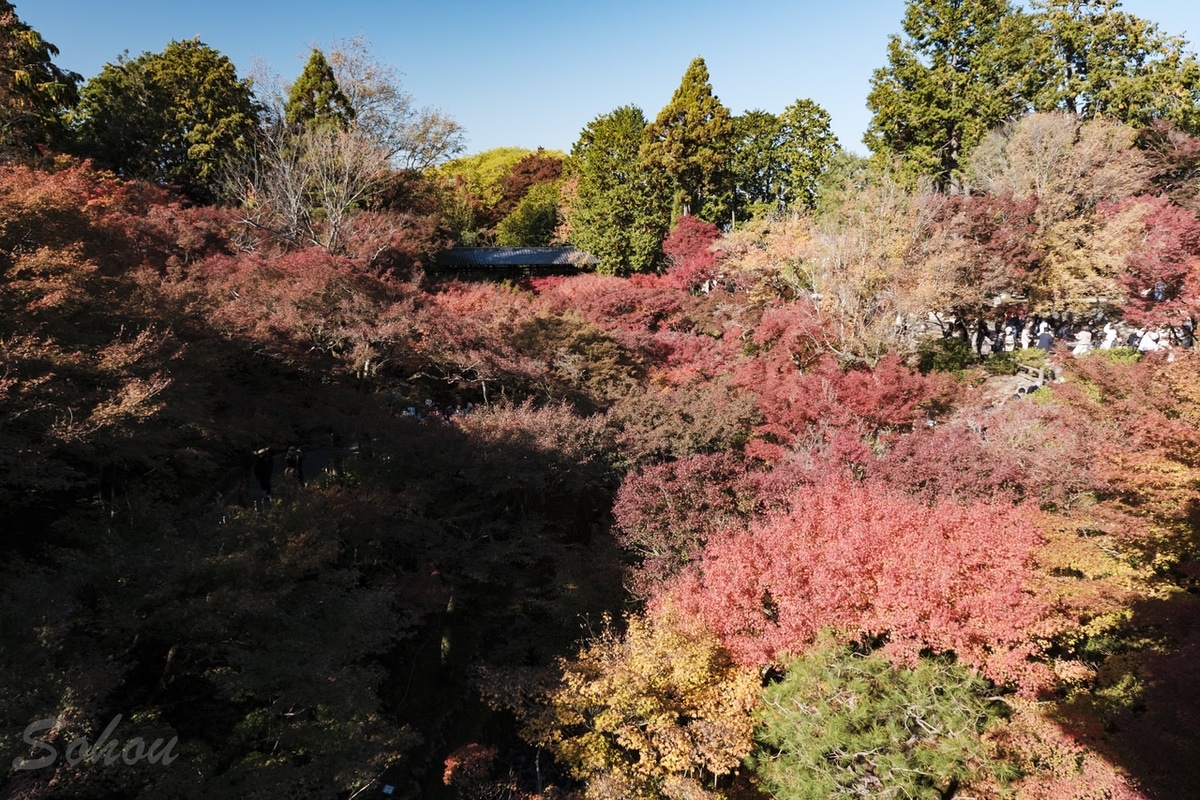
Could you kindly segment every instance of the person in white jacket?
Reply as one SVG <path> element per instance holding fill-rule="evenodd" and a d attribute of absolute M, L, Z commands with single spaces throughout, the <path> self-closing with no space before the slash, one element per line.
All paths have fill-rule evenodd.
<path fill-rule="evenodd" d="M 1078 356 L 1087 355 L 1092 349 L 1092 333 L 1088 328 L 1083 328 L 1075 333 L 1075 344 L 1071 355 Z"/>
<path fill-rule="evenodd" d="M 1100 346 L 1101 349 L 1111 349 L 1115 344 L 1118 334 L 1117 327 L 1110 322 L 1106 322 L 1104 329 L 1104 337 Z"/>

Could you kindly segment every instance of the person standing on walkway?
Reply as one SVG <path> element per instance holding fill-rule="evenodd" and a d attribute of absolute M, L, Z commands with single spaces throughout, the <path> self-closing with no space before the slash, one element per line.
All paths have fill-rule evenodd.
<path fill-rule="evenodd" d="M 304 453 L 299 447 L 294 446 L 290 446 L 287 451 L 285 458 L 285 475 L 294 478 L 300 486 L 304 484 L 304 475 L 303 471 Z"/>
<path fill-rule="evenodd" d="M 273 457 L 269 447 L 264 447 L 254 452 L 254 456 L 253 473 L 265 495 L 271 496 L 271 484 L 273 473 Z"/>
<path fill-rule="evenodd" d="M 1037 338 L 1036 347 L 1048 353 L 1051 349 L 1053 342 L 1054 336 L 1048 324 L 1042 329 Z"/>

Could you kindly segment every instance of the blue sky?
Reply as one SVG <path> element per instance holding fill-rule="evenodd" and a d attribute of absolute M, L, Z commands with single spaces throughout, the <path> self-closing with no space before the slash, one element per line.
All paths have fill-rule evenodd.
<path fill-rule="evenodd" d="M 126 50 L 132 55 L 161 51 L 170 41 L 198 37 L 230 58 L 245 77 L 258 57 L 288 81 L 299 73 L 313 44 L 325 48 L 333 41 L 364 34 L 380 59 L 395 67 L 418 105 L 439 107 L 465 126 L 469 153 L 504 146 L 569 150 L 589 120 L 624 104 L 638 105 L 650 119 L 667 103 L 692 58 L 704 57 L 715 93 L 735 114 L 756 108 L 778 113 L 799 97 L 814 100 L 831 114 L 834 132 L 847 150 L 865 153 L 861 138 L 871 118 L 865 104 L 872 70 L 885 65 L 887 35 L 900 32 L 905 0 L 723 0 L 523 0 L 490 3 L 482 0 L 322 0 L 14 0 L 18 16 L 61 50 L 57 63 L 90 78 Z M 1200 37 L 1200 3 L 1195 0 L 1124 0 L 1123 10 L 1159 23 L 1164 31 L 1187 38 L 1195 51 Z"/>

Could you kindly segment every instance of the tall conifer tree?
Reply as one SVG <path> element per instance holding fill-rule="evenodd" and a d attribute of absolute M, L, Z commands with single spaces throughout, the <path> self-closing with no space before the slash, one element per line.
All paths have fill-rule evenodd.
<path fill-rule="evenodd" d="M 1034 21 L 1038 29 L 1036 57 L 1028 63 L 1039 84 L 1032 103 L 1038 111 L 1062 110 L 1087 118 L 1104 115 L 1139 127 L 1161 118 L 1194 132 L 1200 127 L 1200 65 L 1194 53 L 1186 52 L 1184 39 L 1164 34 L 1156 24 L 1120 10 L 1120 0 L 1034 0 Z"/>
<path fill-rule="evenodd" d="M 1032 29 L 1029 17 L 1014 9 L 1007 0 L 909 0 L 903 24 L 904 36 L 891 36 L 888 47 L 888 66 L 874 71 L 867 103 L 874 115 L 864 139 L 876 157 L 888 161 L 899 155 L 909 170 L 932 176 L 941 187 L 954 183 L 961 159 L 994 126 L 1027 110 L 1027 87 L 1020 82 L 1029 78 L 1023 67 L 1028 61 L 1027 42 Z"/>
<path fill-rule="evenodd" d="M 787 107 L 780 117 L 761 110 L 752 110 L 734 118 L 734 136 L 731 157 L 731 169 L 736 190 L 735 199 L 737 219 L 744 219 L 751 215 L 796 206 L 813 207 L 816 202 L 818 183 L 829 168 L 838 148 L 837 140 L 832 132 L 829 114 L 812 100 L 799 99 Z"/>
<path fill-rule="evenodd" d="M 599 271 L 610 274 L 621 274 L 653 268 L 661 258 L 661 245 L 669 223 L 669 188 L 660 172 L 646 168 L 639 156 L 647 122 L 640 108 L 623 106 L 594 120 L 586 127 L 572 150 L 569 166 L 578 179 L 578 190 L 569 212 L 570 242 L 600 259 Z"/>
<path fill-rule="evenodd" d="M 655 122 L 647 128 L 643 156 L 648 166 L 666 174 L 674 185 L 673 216 L 683 213 L 693 213 L 711 221 L 722 220 L 731 199 L 730 163 L 733 134 L 733 122 L 730 112 L 713 93 L 705 63 L 701 57 L 691 62 L 671 100 L 660 112 Z"/>

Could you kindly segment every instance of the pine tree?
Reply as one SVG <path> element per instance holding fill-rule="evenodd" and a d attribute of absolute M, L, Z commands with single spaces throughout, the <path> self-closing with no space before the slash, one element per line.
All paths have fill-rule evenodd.
<path fill-rule="evenodd" d="M 291 88 L 285 108 L 285 120 L 289 127 L 297 128 L 310 125 L 346 128 L 356 118 L 355 110 L 339 85 L 332 68 L 322 51 L 314 48 L 302 72 Z"/>
<path fill-rule="evenodd" d="M 1012 767 L 991 757 L 981 735 L 1000 720 L 1004 707 L 989 698 L 989 685 L 962 666 L 944 658 L 921 658 L 910 666 L 896 667 L 878 653 L 864 654 L 826 640 L 790 664 L 784 679 L 763 689 L 763 703 L 757 714 L 759 748 L 749 763 L 775 798 L 877 797 L 955 797 L 960 784 L 985 783 L 992 777 L 1011 777 Z"/>
<path fill-rule="evenodd" d="M 673 185 L 673 218 L 682 213 L 694 213 L 709 221 L 723 220 L 732 196 L 730 164 L 733 134 L 733 120 L 729 111 L 713 93 L 705 63 L 701 57 L 691 62 L 671 100 L 646 131 L 643 157 L 650 168 L 660 171 L 670 178 Z"/>

